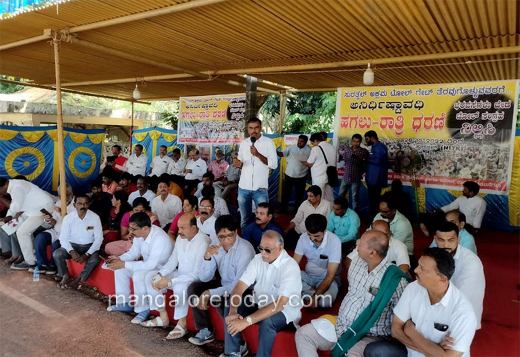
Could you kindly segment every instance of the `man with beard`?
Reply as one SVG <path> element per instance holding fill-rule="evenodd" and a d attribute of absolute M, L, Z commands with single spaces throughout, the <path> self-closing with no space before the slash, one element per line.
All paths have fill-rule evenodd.
<path fill-rule="evenodd" d="M 464 214 L 458 210 L 449 211 L 446 215 L 445 220 L 453 223 L 458 227 L 459 231 L 460 245 L 468 249 L 474 253 L 478 255 L 474 237 L 469 232 L 465 230 L 466 218 Z M 435 239 L 431 243 L 430 247 L 437 247 Z"/>
<path fill-rule="evenodd" d="M 338 197 L 345 197 L 350 191 L 352 199 L 350 206 L 352 210 L 356 211 L 359 204 L 359 192 L 361 184 L 362 176 L 365 171 L 365 163 L 369 157 L 369 152 L 360 146 L 362 139 L 361 134 L 353 134 L 351 141 L 352 146 L 348 146 L 340 152 L 345 162 L 345 170 Z"/>
<path fill-rule="evenodd" d="M 477 325 L 477 329 L 480 329 L 480 325 L 483 308 L 483 300 L 485 292 L 485 279 L 482 262 L 477 255 L 460 245 L 459 231 L 456 225 L 446 221 L 439 224 L 435 232 L 435 241 L 438 247 L 443 249 L 449 252 L 455 261 L 455 271 L 451 279 L 451 281 L 466 297 L 471 303 L 476 315 Z"/>
<path fill-rule="evenodd" d="M 132 177 L 129 173 L 125 172 L 123 173 L 122 173 L 120 178 L 119 181 L 119 185 L 117 189 L 119 191 L 121 190 L 127 193 L 128 196 L 132 193 L 138 190 L 137 186 L 132 182 Z"/>
<path fill-rule="evenodd" d="M 378 204 L 380 195 L 382 188 L 386 187 L 388 183 L 388 150 L 386 146 L 379 141 L 377 133 L 373 130 L 367 131 L 364 136 L 366 145 L 371 146 L 371 150 L 368 159 L 366 159 L 366 174 L 365 178 L 368 188 L 370 212 L 373 218 L 378 212 Z"/>
<path fill-rule="evenodd" d="M 263 202 L 258 205 L 255 216 L 255 222 L 249 224 L 243 232 L 243 238 L 250 242 L 253 246 L 258 254 L 259 253 L 258 248 L 262 237 L 265 232 L 269 230 L 275 231 L 279 233 L 283 238 L 285 234 L 283 230 L 279 224 L 273 220 L 274 215 L 274 211 L 272 206 L 268 202 Z"/>
<path fill-rule="evenodd" d="M 197 228 L 203 233 L 210 237 L 213 245 L 218 245 L 218 241 L 215 226 L 216 217 L 214 215 L 215 210 L 214 207 L 214 200 L 208 197 L 204 197 L 200 202 L 199 206 L 200 216 L 197 220 Z"/>
<path fill-rule="evenodd" d="M 103 240 L 103 232 L 100 218 L 93 212 L 88 209 L 90 201 L 87 195 L 77 195 L 74 200 L 76 211 L 65 216 L 62 223 L 59 241 L 62 247 L 54 252 L 53 257 L 58 269 L 58 274 L 62 279 L 58 286 L 62 288 L 68 287 L 75 288 L 81 280 L 85 282 L 100 260 L 99 255 L 99 250 Z M 71 258 L 77 263 L 85 265 L 80 275 L 72 280 L 69 274 L 66 260 Z"/>
<path fill-rule="evenodd" d="M 137 180 L 137 190 L 133 192 L 129 195 L 128 202 L 131 206 L 132 205 L 134 200 L 139 197 L 143 197 L 150 203 L 156 196 L 156 194 L 152 191 L 148 189 L 148 184 L 145 177 L 139 177 Z"/>

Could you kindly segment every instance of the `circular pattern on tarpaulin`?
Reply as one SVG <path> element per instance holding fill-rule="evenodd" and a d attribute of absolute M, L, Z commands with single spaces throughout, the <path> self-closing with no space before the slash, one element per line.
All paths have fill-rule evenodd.
<path fill-rule="evenodd" d="M 72 151 L 69 157 L 68 161 L 68 165 L 71 172 L 75 177 L 82 178 L 86 178 L 90 176 L 94 171 L 96 167 L 97 162 L 95 154 L 91 149 L 83 147 L 78 147 Z"/>
<path fill-rule="evenodd" d="M 29 181 L 31 181 L 38 177 L 43 171 L 45 167 L 45 157 L 41 151 L 32 147 L 22 147 L 14 150 L 7 155 L 5 162 L 5 167 L 6 171 L 10 177 L 14 177 L 18 175 L 25 175 Z M 14 168 L 19 166 L 19 171 Z"/>

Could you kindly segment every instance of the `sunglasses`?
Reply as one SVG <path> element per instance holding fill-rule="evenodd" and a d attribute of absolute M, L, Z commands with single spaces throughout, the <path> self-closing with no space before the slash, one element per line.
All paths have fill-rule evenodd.
<path fill-rule="evenodd" d="M 264 250 L 267 254 L 271 254 L 273 250 L 274 249 L 264 248 L 260 246 L 257 247 L 257 248 L 260 252 L 264 252 Z"/>

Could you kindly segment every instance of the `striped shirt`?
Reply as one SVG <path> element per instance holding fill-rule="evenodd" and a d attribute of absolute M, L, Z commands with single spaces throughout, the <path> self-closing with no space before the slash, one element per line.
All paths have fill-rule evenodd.
<path fill-rule="evenodd" d="M 336 332 L 338 338 L 351 326 L 356 319 L 372 301 L 377 293 L 382 278 L 386 270 L 391 264 L 386 258 L 382 260 L 378 266 L 369 273 L 367 263 L 358 256 L 353 259 L 348 272 L 349 291 L 342 302 L 337 319 Z M 393 313 L 393 309 L 408 283 L 405 279 L 401 279 L 389 303 L 383 310 L 380 316 L 376 322 L 368 332 L 367 335 L 380 336 L 390 336 Z"/>

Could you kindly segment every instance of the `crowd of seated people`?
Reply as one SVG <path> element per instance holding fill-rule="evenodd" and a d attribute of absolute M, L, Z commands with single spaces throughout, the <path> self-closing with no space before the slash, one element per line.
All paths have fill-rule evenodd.
<path fill-rule="evenodd" d="M 344 196 L 330 201 L 323 199 L 321 186 L 311 185 L 307 190 L 307 198 L 297 207 L 294 217 L 284 228 L 276 220 L 273 205 L 265 201 L 258 202 L 253 192 L 248 205 L 254 200 L 256 209 L 245 212 L 241 203 L 242 220 L 229 214 L 228 201 L 220 196 L 223 188 L 237 183 L 236 195 L 249 194 L 255 184 L 239 175 L 223 185 L 232 167 L 254 173 L 258 165 L 272 166 L 269 141 L 256 145 L 247 142 L 231 163 L 224 164 L 222 151 L 217 153 L 215 163 L 206 164 L 196 149 L 190 151 L 189 160 L 184 160 L 174 149 L 174 158 L 168 158 L 165 146 L 153 161 L 151 176 L 147 176 L 141 147 L 127 160 L 122 160 L 116 146 L 97 180 L 92 181 L 90 194 L 74 193 L 67 187 L 67 215 L 60 214 L 61 201 L 26 180 L 0 178 L 0 204 L 6 208 L 4 222 L 18 221 L 18 229 L 10 235 L 0 228 L 1 255 L 15 269 L 55 274 L 60 288 L 74 288 L 86 282 L 94 269 L 106 258 L 105 267 L 114 271 L 117 300 L 109 303 L 108 311 L 134 313 L 131 323 L 147 328 L 165 328 L 177 320 L 165 339 L 180 339 L 186 335 L 188 311 L 192 311 L 198 333 L 188 340 L 195 345 L 204 345 L 215 340 L 215 328 L 209 318 L 207 309 L 214 306 L 223 319 L 225 335 L 223 356 L 243 356 L 249 351 L 241 333 L 254 323 L 259 326 L 257 356 L 270 356 L 277 332 L 296 327 L 295 339 L 299 356 L 318 356 L 318 350 L 332 351 L 332 355 L 375 356 L 467 355 L 476 329 L 480 328 L 485 281 L 482 263 L 476 254 L 475 238 L 467 231 L 467 206 L 475 207 L 472 212 L 473 233 L 479 227 L 480 201 L 473 198 L 478 189 L 464 185 L 465 198 L 443 208 L 444 216 L 428 223 L 428 230 L 435 240 L 419 259 L 414 256 L 413 231 L 400 201 L 400 185 L 395 185 L 392 192 L 379 197 L 379 211 L 366 231 L 362 229 L 359 216 Z M 168 315 L 164 293 L 171 289 L 174 297 L 174 316 Z M 78 277 L 71 276 L 66 263 L 71 260 L 84 266 Z M 300 326 L 302 313 L 320 311 L 324 315 Z M 248 122 L 249 135 L 261 136 L 257 120 Z M 338 314 L 327 313 L 336 300 L 341 302 Z M 245 166 L 244 158 L 257 160 L 254 167 Z M 339 294 L 343 285 L 346 295 Z M 46 251 L 51 248 L 50 260 Z M 134 289 L 131 295 L 130 278 Z"/>

